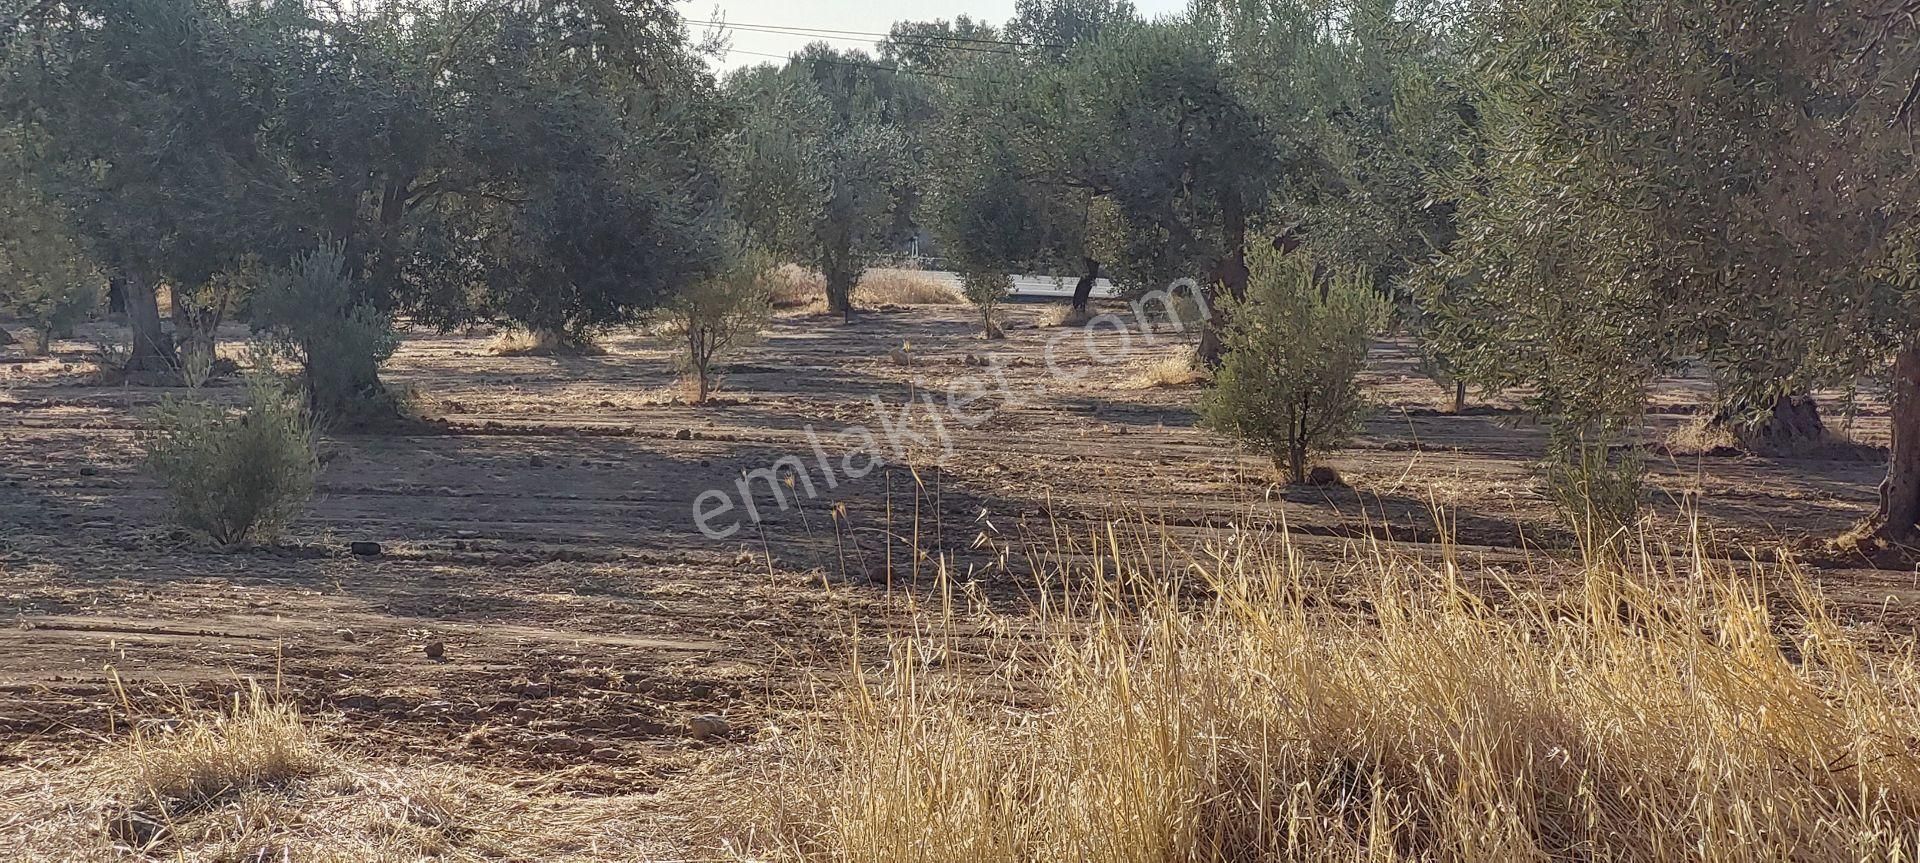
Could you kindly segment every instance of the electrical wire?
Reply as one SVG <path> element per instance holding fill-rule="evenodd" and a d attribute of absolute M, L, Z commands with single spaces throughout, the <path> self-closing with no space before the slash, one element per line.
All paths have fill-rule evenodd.
<path fill-rule="evenodd" d="M 1010 56 L 1015 54 L 1013 43 L 1006 48 L 987 48 L 970 45 L 947 44 L 920 40 L 929 38 L 942 39 L 946 37 L 909 36 L 901 38 L 888 38 L 886 42 L 898 45 L 949 51 L 967 52 Z M 783 29 L 765 28 L 748 25 L 726 24 L 725 29 L 749 33 L 792 36 L 818 40 L 833 40 L 872 43 L 870 38 L 862 36 L 830 36 L 790 31 Z"/>
<path fill-rule="evenodd" d="M 921 70 L 904 69 L 876 64 L 823 58 L 802 57 L 796 52 L 785 55 L 731 48 L 727 48 L 728 52 L 775 59 L 852 67 L 883 71 L 896 74 L 939 78 L 980 83 L 995 83 L 985 79 Z"/>
<path fill-rule="evenodd" d="M 900 34 L 824 28 L 811 28 L 768 24 L 736 23 L 724 21 L 685 19 L 685 23 L 692 24 L 743 29 L 751 28 L 774 31 L 792 31 L 792 35 L 821 34 L 835 34 L 874 37 L 881 39 L 923 39 L 980 44 L 1057 49 L 1069 47 L 1063 44 L 1027 42 L 1015 40 L 933 34 Z"/>

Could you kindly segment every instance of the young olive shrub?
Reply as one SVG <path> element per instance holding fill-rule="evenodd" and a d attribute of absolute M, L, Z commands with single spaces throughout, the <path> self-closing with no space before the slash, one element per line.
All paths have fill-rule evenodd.
<path fill-rule="evenodd" d="M 1586 434 L 1555 441 L 1540 471 L 1544 490 L 1588 557 L 1595 558 L 1622 552 L 1640 518 L 1644 493 L 1644 457 L 1637 448 L 1612 445 L 1617 435 Z"/>
<path fill-rule="evenodd" d="M 1013 285 L 1012 277 L 1004 272 L 978 270 L 962 273 L 963 296 L 974 306 L 981 316 L 983 338 L 992 339 L 1004 338 L 1005 334 L 998 321 L 998 309 L 1012 293 Z"/>
<path fill-rule="evenodd" d="M 246 404 L 237 412 L 202 397 L 169 398 L 152 411 L 138 439 L 145 454 L 143 466 L 164 487 L 172 504 L 174 518 L 182 525 L 224 546 L 273 541 L 312 496 L 318 467 L 314 429 L 310 413 L 298 397 L 284 390 L 275 379 L 261 373 L 249 379 Z"/>
<path fill-rule="evenodd" d="M 1256 248 L 1249 251 L 1251 273 L 1246 301 L 1222 300 L 1229 318 L 1224 331 L 1226 354 L 1200 407 L 1203 421 L 1213 429 L 1269 454 L 1293 484 L 1307 482 L 1311 455 L 1343 441 L 1358 427 L 1366 406 L 1357 378 L 1365 363 L 1371 339 L 1385 316 L 1385 303 L 1363 278 L 1341 272 L 1318 277 L 1306 254 Z"/>
<path fill-rule="evenodd" d="M 713 364 L 717 359 L 757 338 L 772 314 L 771 285 L 774 270 L 771 259 L 760 253 L 746 252 L 719 273 L 693 284 L 664 307 L 658 316 L 657 334 L 675 351 L 675 363 L 692 391 L 691 401 L 697 404 L 706 402 L 716 382 Z"/>
<path fill-rule="evenodd" d="M 8 283 L 0 288 L 0 306 L 15 314 L 31 329 L 32 340 L 28 347 L 35 356 L 49 355 L 54 337 L 66 337 L 101 306 L 107 292 L 104 278 L 83 258 L 71 240 L 52 232 L 35 232 L 12 240 L 0 241 L 0 276 Z"/>
<path fill-rule="evenodd" d="M 264 331 L 269 346 L 277 353 L 299 363 L 313 413 L 332 421 L 355 423 L 384 418 L 397 412 L 395 401 L 379 379 L 379 369 L 397 349 L 399 341 L 390 317 L 358 297 L 340 246 L 326 246 L 296 258 L 290 268 L 272 273 L 262 284 L 252 303 L 257 327 Z"/>

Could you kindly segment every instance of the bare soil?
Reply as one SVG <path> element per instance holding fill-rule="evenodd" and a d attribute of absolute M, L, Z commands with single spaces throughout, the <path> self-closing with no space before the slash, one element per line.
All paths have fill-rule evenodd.
<path fill-rule="evenodd" d="M 801 315 L 780 318 L 765 341 L 736 357 L 713 404 L 682 405 L 666 354 L 639 332 L 606 338 L 603 356 L 499 357 L 489 336 L 410 332 L 387 376 L 433 424 L 404 435 L 328 436 L 319 497 L 279 546 L 221 552 L 173 529 L 160 490 L 139 472 L 134 437 L 142 409 L 181 390 L 97 386 L 85 347 L 114 333 L 104 324 L 45 359 L 0 359 L 0 744 L 0 771 L 94 752 L 127 713 L 179 693 L 210 702 L 257 678 L 327 719 L 340 745 L 385 761 L 465 764 L 542 794 L 621 795 L 660 806 L 659 849 L 682 846 L 675 790 L 694 786 L 714 759 L 807 702 L 808 683 L 845 659 L 854 625 L 879 629 L 932 580 L 933 560 L 944 555 L 986 594 L 1020 601 L 1026 542 L 1136 512 L 1178 534 L 1241 520 L 1284 521 L 1310 554 L 1377 540 L 1437 554 L 1443 541 L 1477 566 L 1527 572 L 1574 551 L 1530 473 L 1545 437 L 1525 420 L 1519 393 L 1477 399 L 1460 415 L 1445 411 L 1452 394 L 1420 376 L 1403 342 L 1382 342 L 1370 374 L 1378 409 L 1352 445 L 1325 458 L 1347 485 L 1297 489 L 1275 484 L 1271 467 L 1195 424 L 1196 385 L 1140 389 L 1140 371 L 1182 344 L 1132 328 L 1039 329 L 1040 306 L 1010 307 L 1007 339 L 984 341 L 968 307 L 870 310 L 853 323 Z M 1666 529 L 1683 532 L 1689 513 L 1726 552 L 1836 534 L 1872 510 L 1886 432 L 1885 406 L 1868 394 L 1843 421 L 1837 396 L 1822 405 L 1853 442 L 1794 457 L 1762 458 L 1729 451 L 1657 458 L 1652 480 Z M 762 523 L 716 541 L 695 529 L 694 499 L 791 454 L 813 469 L 815 437 L 840 466 L 840 429 L 864 425 L 890 450 L 883 428 L 911 398 L 919 439 L 862 479 L 810 477 L 819 496 L 783 511 L 761 496 Z M 1819 573 L 1843 617 L 1908 637 L 1917 606 L 1913 572 L 1834 568 Z M 1686 378 L 1660 386 L 1646 436 L 1656 442 L 1706 408 L 1708 385 Z M 944 413 L 950 458 L 924 418 L 955 384 L 987 388 L 970 425 Z M 724 740 L 693 740 L 687 718 L 722 714 L 733 729 Z M 353 555 L 353 542 L 380 543 L 378 556 Z"/>

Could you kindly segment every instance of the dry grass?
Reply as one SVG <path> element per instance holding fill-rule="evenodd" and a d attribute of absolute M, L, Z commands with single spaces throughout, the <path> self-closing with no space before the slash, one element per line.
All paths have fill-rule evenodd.
<path fill-rule="evenodd" d="M 772 290 L 771 305 L 777 309 L 800 309 L 818 305 L 823 309 L 825 302 L 825 279 L 818 273 L 793 264 L 783 264 L 774 271 L 769 281 Z"/>
<path fill-rule="evenodd" d="M 500 334 L 488 350 L 494 356 L 509 357 L 590 356 L 600 356 L 606 353 L 603 348 L 591 342 L 577 342 L 561 338 L 551 334 L 542 335 L 520 330 L 514 330 Z"/>
<path fill-rule="evenodd" d="M 1035 326 L 1042 328 L 1076 327 L 1086 325 L 1093 317 L 1089 311 L 1074 309 L 1070 304 L 1055 304 L 1049 306 L 1037 316 Z"/>
<path fill-rule="evenodd" d="M 881 306 L 955 305 L 966 303 L 965 298 L 949 285 L 918 270 L 874 268 L 866 272 L 855 287 L 853 297 L 856 306 L 876 307 Z M 826 310 L 825 283 L 820 274 L 788 263 L 777 269 L 771 282 L 773 286 L 772 306 L 777 309 L 821 313 Z"/>
<path fill-rule="evenodd" d="M 1175 348 L 1164 356 L 1144 363 L 1133 375 L 1123 380 L 1121 388 L 1137 390 L 1185 386 L 1207 381 L 1207 374 L 1199 367 L 1194 348 L 1189 345 Z"/>
<path fill-rule="evenodd" d="M 504 859 L 593 861 L 648 858 L 647 836 L 659 828 L 632 800 L 539 798 L 502 786 L 467 768 L 404 767 L 366 762 L 325 745 L 323 729 L 254 687 L 218 711 L 197 711 L 175 704 L 172 717 L 147 716 L 103 752 L 78 762 L 62 756 L 20 759 L 0 773 L 0 824 L 7 838 L 5 859 L 100 861 L 139 859 L 214 861 L 284 860 L 389 863 L 423 860 L 475 861 Z"/>
<path fill-rule="evenodd" d="M 734 828 L 735 846 L 759 860 L 920 861 L 1791 860 L 1910 860 L 1920 847 L 1919 670 L 1911 656 L 1877 657 L 1826 614 L 1817 593 L 1791 565 L 1772 573 L 1714 563 L 1697 548 L 1586 572 L 1581 584 L 1560 596 L 1516 589 L 1489 572 L 1498 605 L 1467 589 L 1456 563 L 1415 560 L 1380 547 L 1351 548 L 1344 564 L 1308 565 L 1283 535 L 1228 532 L 1185 554 L 1161 531 L 1113 529 L 1046 554 L 1050 572 L 1046 621 L 1038 626 L 955 601 L 894 641 L 886 663 L 861 670 L 825 715 L 794 733 L 769 771 L 743 771 L 746 828 Z"/>
<path fill-rule="evenodd" d="M 866 271 L 856 287 L 853 295 L 856 303 L 867 305 L 892 305 L 905 306 L 928 305 L 957 305 L 966 303 L 965 298 L 951 286 L 916 270 L 877 268 Z"/>
<path fill-rule="evenodd" d="M 292 706 L 270 701 L 259 688 L 254 688 L 217 713 L 188 722 L 135 724 L 124 751 L 114 754 L 111 770 L 128 778 L 134 800 L 155 804 L 163 813 L 192 808 L 221 795 L 238 790 L 280 786 L 318 771 L 323 758 L 318 742 Z"/>
<path fill-rule="evenodd" d="M 1714 423 L 1711 414 L 1699 414 L 1684 424 L 1673 429 L 1664 440 L 1666 451 L 1672 455 L 1698 455 L 1738 448 L 1738 442 L 1726 424 Z"/>

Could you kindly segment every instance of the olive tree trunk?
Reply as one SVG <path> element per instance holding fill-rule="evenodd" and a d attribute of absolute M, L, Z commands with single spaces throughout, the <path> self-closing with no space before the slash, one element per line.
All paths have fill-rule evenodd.
<path fill-rule="evenodd" d="M 1247 225 L 1243 204 L 1237 194 L 1229 194 L 1224 198 L 1222 238 L 1225 253 L 1215 266 L 1211 279 L 1237 302 L 1245 301 L 1250 275 L 1245 249 Z M 1200 341 L 1196 349 L 1196 359 L 1205 368 L 1217 368 L 1223 360 L 1226 345 L 1222 333 L 1228 322 L 1228 315 L 1220 303 L 1216 302 L 1217 292 L 1210 292 L 1206 295 L 1208 315 L 1204 322 Z"/>
<path fill-rule="evenodd" d="M 1084 258 L 1085 268 L 1082 275 L 1076 284 L 1071 302 L 1071 309 L 1078 313 L 1084 313 L 1088 310 L 1091 294 L 1100 276 L 1101 268 L 1101 262 L 1092 258 Z"/>
<path fill-rule="evenodd" d="M 1743 449 L 1761 453 L 1788 450 L 1818 442 L 1825 438 L 1826 430 L 1816 402 L 1810 394 L 1790 394 L 1780 396 L 1756 417 L 1739 405 L 1724 407 L 1713 417 L 1713 424 L 1727 429 Z"/>
<path fill-rule="evenodd" d="M 824 273 L 829 313 L 839 315 L 846 321 L 851 322 L 853 309 L 851 296 L 858 279 L 858 274 L 846 268 L 832 267 Z"/>
<path fill-rule="evenodd" d="M 126 280 L 126 294 L 129 324 L 132 331 L 132 345 L 126 372 L 147 372 L 170 371 L 176 366 L 173 346 L 163 329 L 158 307 L 156 289 L 139 276 L 129 276 Z"/>
<path fill-rule="evenodd" d="M 1874 521 L 1876 534 L 1883 539 L 1902 544 L 1913 544 L 1916 538 L 1916 525 L 1920 523 L 1920 342 L 1903 346 L 1896 356 L 1890 394 L 1892 398 L 1891 428 L 1892 436 L 1887 474 L 1879 488 L 1880 502 Z"/>

